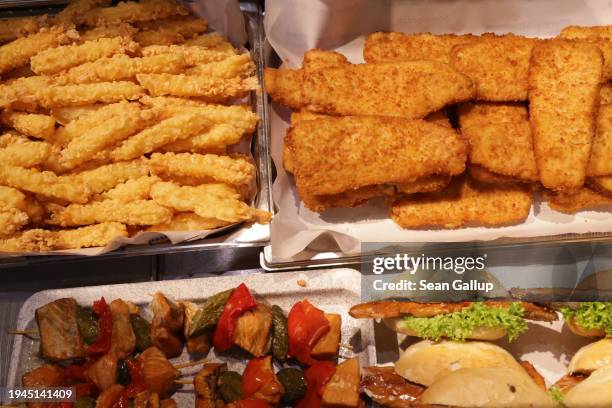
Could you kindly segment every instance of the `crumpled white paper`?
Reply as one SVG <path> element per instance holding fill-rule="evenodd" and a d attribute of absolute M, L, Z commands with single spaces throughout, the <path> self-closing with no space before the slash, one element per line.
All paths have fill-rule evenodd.
<path fill-rule="evenodd" d="M 195 0 L 186 5 L 197 15 L 206 19 L 209 25 L 209 30 L 218 32 L 226 37 L 236 46 L 243 46 L 247 40 L 244 17 L 237 0 L 219 0 L 215 1 Z M 40 255 L 60 255 L 64 254 L 95 255 L 103 254 L 129 244 L 136 245 L 146 245 L 167 237 L 174 244 L 204 238 L 211 234 L 228 229 L 232 226 L 219 229 L 198 231 L 187 231 L 183 232 L 175 231 L 161 233 L 157 232 L 144 232 L 130 238 L 118 238 L 112 241 L 104 247 L 87 248 L 75 250 L 25 253 L 0 253 L 0 257 L 7 256 Z M 242 151 L 250 154 L 249 143 L 244 143 Z M 255 229 L 262 227 L 256 224 Z"/>
<path fill-rule="evenodd" d="M 310 0 L 307 7 L 301 0 L 266 0 L 265 28 L 268 40 L 288 68 L 300 67 L 304 52 L 316 48 L 339 51 L 344 54 L 354 63 L 363 62 L 362 55 L 364 36 L 372 31 L 387 31 L 453 33 L 512 32 L 528 36 L 553 37 L 566 25 L 599 25 L 612 23 L 612 3 L 608 0 L 413 0 Z M 278 175 L 273 187 L 273 198 L 279 210 L 275 216 L 271 229 L 272 257 L 274 261 L 289 260 L 307 248 L 322 251 L 338 251 L 352 255 L 359 254 L 361 242 L 449 242 L 482 240 L 486 241 L 506 237 L 520 238 L 579 233 L 612 232 L 612 217 L 610 213 L 598 212 L 585 212 L 575 215 L 566 215 L 551 211 L 545 204 L 536 203 L 524 224 L 500 228 L 473 227 L 454 230 L 402 230 L 388 216 L 386 206 L 379 200 L 354 209 L 331 209 L 322 214 L 314 213 L 303 206 L 296 191 L 292 177 L 285 172 L 282 165 L 283 138 L 289 121 L 289 111 L 274 103 L 271 118 L 271 151 Z"/>

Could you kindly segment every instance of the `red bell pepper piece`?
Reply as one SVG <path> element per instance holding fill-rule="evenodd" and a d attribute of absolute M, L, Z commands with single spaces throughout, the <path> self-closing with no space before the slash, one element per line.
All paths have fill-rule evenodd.
<path fill-rule="evenodd" d="M 256 307 L 256 301 L 245 284 L 243 283 L 233 290 L 226 304 L 220 317 L 213 336 L 213 346 L 220 351 L 224 351 L 230 348 L 234 343 L 234 334 L 236 326 L 236 322 L 239 317 L 247 311 Z"/>
<path fill-rule="evenodd" d="M 251 359 L 247 365 L 244 371 L 242 379 L 243 396 L 247 398 L 251 397 L 265 385 L 275 380 L 275 376 L 271 368 L 270 358 L 262 358 Z"/>
<path fill-rule="evenodd" d="M 304 397 L 297 403 L 296 408 L 320 408 L 322 404 L 322 388 L 331 378 L 334 374 L 337 366 L 333 363 L 328 361 L 318 361 L 305 370 L 305 377 L 307 384 L 307 391 Z"/>
<path fill-rule="evenodd" d="M 330 330 L 330 326 L 323 312 L 314 306 L 308 300 L 304 300 L 295 304 L 290 311 L 288 315 L 289 356 L 294 356 L 299 361 L 307 365 L 312 365 L 316 360 L 311 357 L 311 353 L 312 349 L 318 340 Z"/>
<path fill-rule="evenodd" d="M 255 399 L 248 399 L 246 400 L 242 400 L 237 402 L 236 404 L 237 408 L 272 408 L 270 405 L 263 401 Z"/>
<path fill-rule="evenodd" d="M 126 361 L 130 372 L 130 382 L 127 387 L 123 390 L 118 399 L 112 406 L 112 408 L 128 408 L 130 399 L 135 398 L 138 394 L 148 389 L 141 376 L 141 372 L 142 366 L 140 360 L 132 359 Z"/>
<path fill-rule="evenodd" d="M 94 302 L 92 309 L 99 316 L 98 323 L 98 339 L 86 349 L 86 355 L 95 355 L 106 354 L 110 350 L 112 334 L 112 318 L 110 309 L 103 296 L 100 300 Z"/>

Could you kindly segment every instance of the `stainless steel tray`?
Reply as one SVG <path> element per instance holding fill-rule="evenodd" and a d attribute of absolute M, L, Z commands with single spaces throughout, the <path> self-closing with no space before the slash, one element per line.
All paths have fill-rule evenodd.
<path fill-rule="evenodd" d="M 258 247 L 266 245 L 270 237 L 270 230 L 268 225 L 253 224 L 250 228 L 238 225 L 199 240 L 194 240 L 174 245 L 164 240 L 148 245 L 127 246 L 97 257 L 107 257 L 136 256 L 224 249 L 225 248 Z M 272 172 L 268 134 L 268 119 L 269 111 L 267 95 L 263 92 L 255 92 L 251 98 L 252 107 L 262 119 L 252 140 L 251 151 L 257 165 L 257 181 L 258 191 L 253 205 L 258 209 L 273 212 L 272 193 Z M 256 72 L 259 82 L 263 84 L 265 36 L 263 25 L 263 11 L 257 0 L 239 2 L 245 18 L 245 26 L 248 40 L 247 46 L 256 65 Z M 29 0 L 0 2 L 0 19 L 5 18 L 55 12 L 60 9 L 52 6 L 68 2 L 64 0 L 54 1 Z M 0 257 L 0 268 L 6 266 L 40 264 L 85 258 L 80 255 L 43 255 L 39 256 L 16 256 Z"/>
<path fill-rule="evenodd" d="M 318 270 L 307 274 L 299 272 L 278 274 L 258 274 L 243 276 L 236 276 L 128 284 L 53 290 L 48 290 L 36 293 L 27 300 L 20 309 L 17 322 L 17 329 L 37 329 L 34 317 L 35 310 L 48 302 L 65 297 L 73 297 L 81 304 L 89 304 L 103 296 L 109 301 L 118 298 L 131 301 L 139 305 L 143 315 L 149 319 L 151 315 L 149 305 L 151 294 L 160 291 L 175 300 L 188 300 L 198 302 L 219 291 L 234 287 L 241 283 L 247 284 L 256 297 L 280 305 L 286 312 L 296 302 L 306 298 L 323 310 L 340 314 L 342 318 L 342 343 L 352 344 L 355 352 L 365 350 L 360 355 L 363 364 L 369 363 L 374 358 L 369 356 L 368 350 L 372 350 L 369 332 L 361 332 L 362 322 L 350 317 L 347 312 L 351 306 L 361 301 L 361 276 L 359 272 L 350 269 Z M 21 336 L 15 339 L 12 352 L 7 384 L 7 387 L 19 386 L 21 375 L 42 363 L 41 359 L 37 357 L 38 341 Z M 192 386 L 185 386 L 174 395 L 180 407 L 194 406 Z M 228 363 L 230 369 L 243 371 L 245 360 L 231 359 L 225 356 L 221 360 Z M 189 360 L 185 351 L 175 362 Z M 297 284 L 298 278 L 307 281 L 307 287 L 302 287 Z M 352 357 L 354 353 L 343 350 L 342 357 Z M 185 373 L 196 373 L 197 367 L 192 370 L 181 370 Z M 211 351 L 208 359 L 215 360 L 215 353 Z"/>

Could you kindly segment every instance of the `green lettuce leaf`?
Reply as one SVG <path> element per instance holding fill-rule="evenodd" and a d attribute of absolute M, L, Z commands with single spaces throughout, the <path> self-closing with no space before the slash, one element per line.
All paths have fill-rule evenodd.
<path fill-rule="evenodd" d="M 583 302 L 576 308 L 564 307 L 560 309 L 566 321 L 573 319 L 575 323 L 588 330 L 600 329 L 604 329 L 607 337 L 612 337 L 612 302 Z"/>
<path fill-rule="evenodd" d="M 406 316 L 403 321 L 406 327 L 415 331 L 420 337 L 436 341 L 445 338 L 457 341 L 463 341 L 473 333 L 476 328 L 481 327 L 491 328 L 496 327 L 504 327 L 511 342 L 527 329 L 527 324 L 523 317 L 524 311 L 522 304 L 518 302 L 511 303 L 509 307 L 505 308 L 490 307 L 481 302 L 475 302 L 469 307 L 457 312 L 443 314 L 432 317 L 422 317 Z"/>

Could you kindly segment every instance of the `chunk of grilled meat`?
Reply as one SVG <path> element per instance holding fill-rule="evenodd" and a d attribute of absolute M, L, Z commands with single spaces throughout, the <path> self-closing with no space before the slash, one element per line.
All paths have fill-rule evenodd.
<path fill-rule="evenodd" d="M 77 304 L 75 299 L 69 298 L 62 298 L 49 303 L 37 309 L 35 314 L 40 334 L 40 353 L 42 358 L 54 361 L 68 360 L 82 358 L 85 356 L 85 352 L 83 340 L 78 328 L 76 317 Z"/>
<path fill-rule="evenodd" d="M 222 372 L 227 370 L 227 364 L 223 363 L 212 363 L 203 365 L 202 369 L 198 372 L 194 378 L 194 386 L 196 397 L 195 408 L 215 408 L 219 399 L 217 389 L 218 380 L 219 376 Z"/>
<path fill-rule="evenodd" d="M 113 324 L 112 328 L 111 351 L 115 353 L 120 358 L 125 358 L 130 355 L 131 355 L 134 350 L 136 342 L 136 338 L 130 320 L 130 307 L 127 303 L 120 299 L 117 299 L 110 303 L 110 308 Z"/>
<path fill-rule="evenodd" d="M 153 295 L 151 306 L 153 317 L 151 328 L 151 336 L 153 345 L 160 349 L 168 358 L 176 357 L 181 354 L 183 346 L 183 335 L 182 333 L 184 314 L 182 305 L 178 305 L 168 299 L 162 293 L 158 292 Z"/>
<path fill-rule="evenodd" d="M 269 339 L 269 335 L 272 323 L 272 313 L 269 306 L 259 303 L 255 309 L 246 312 L 238 318 L 236 325 L 235 337 L 234 342 L 243 349 L 247 351 L 256 357 L 260 357 L 266 354 L 268 347 L 270 343 Z"/>

